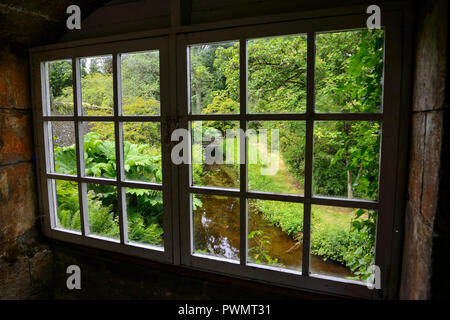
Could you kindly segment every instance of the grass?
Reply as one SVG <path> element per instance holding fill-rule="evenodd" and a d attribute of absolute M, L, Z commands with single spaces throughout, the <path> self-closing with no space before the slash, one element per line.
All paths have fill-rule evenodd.
<path fill-rule="evenodd" d="M 289 173 L 281 156 L 279 157 L 277 153 L 269 151 L 266 146 L 254 141 L 249 144 L 249 153 L 258 150 L 258 158 L 257 164 L 248 164 L 248 171 L 249 189 L 251 190 L 284 194 L 304 194 L 303 186 Z M 303 228 L 303 206 L 296 203 L 256 200 L 258 201 L 250 201 L 250 205 L 262 214 L 265 219 L 275 226 L 279 226 L 285 232 L 294 239 L 301 241 Z M 313 237 L 318 233 L 322 234 L 327 238 L 332 237 L 336 233 L 347 233 L 350 229 L 350 225 L 353 215 L 354 209 L 320 206 L 313 206 L 312 211 L 312 227 Z M 208 177 L 209 182 L 208 185 L 224 186 L 222 176 L 225 175 L 234 180 L 238 179 L 239 175 L 239 165 L 221 165 L 221 171 L 218 178 L 214 172 L 201 172 L 202 165 L 194 165 L 196 173 L 193 176 L 200 178 L 195 180 Z M 262 170 L 270 168 L 278 159 L 278 170 L 269 175 L 262 175 Z M 235 161 L 239 152 L 239 146 L 235 142 L 234 147 Z M 239 188 L 239 185 L 234 183 L 231 187 Z M 224 140 L 224 145 L 229 144 Z M 221 181 L 216 181 L 219 177 Z"/>

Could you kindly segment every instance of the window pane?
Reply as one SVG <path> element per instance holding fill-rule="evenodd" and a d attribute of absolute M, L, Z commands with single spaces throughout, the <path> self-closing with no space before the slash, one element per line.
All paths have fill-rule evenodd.
<path fill-rule="evenodd" d="M 362 280 L 366 280 L 370 274 L 368 267 L 374 264 L 375 239 L 377 215 L 375 211 L 369 210 L 335 207 L 312 205 L 311 234 L 311 273 L 320 274 L 351 279 Z"/>
<path fill-rule="evenodd" d="M 156 122 L 123 122 L 123 135 L 124 165 L 125 177 L 127 180 L 162 183 L 161 151 L 161 141 L 160 124 Z"/>
<path fill-rule="evenodd" d="M 193 114 L 234 114 L 239 113 L 240 89 L 239 85 L 240 81 L 239 41 L 230 41 L 232 42 L 213 43 L 189 46 L 189 51 L 190 63 L 189 67 L 190 71 L 190 109 Z"/>
<path fill-rule="evenodd" d="M 111 54 L 106 56 L 89 57 L 80 59 L 81 71 L 81 89 L 82 97 L 83 115 L 94 116 L 112 116 L 114 100 L 113 95 L 113 66 Z"/>
<path fill-rule="evenodd" d="M 192 124 L 192 177 L 194 185 L 216 187 L 235 188 L 239 188 L 239 154 L 240 150 L 239 145 L 239 121 L 210 121 L 204 122 L 195 120 Z"/>
<path fill-rule="evenodd" d="M 307 44 L 306 35 L 290 35 L 286 36 L 274 37 L 256 39 L 248 41 L 248 109 L 249 113 L 304 113 L 306 110 L 306 78 L 307 56 Z"/>
<path fill-rule="evenodd" d="M 163 200 L 161 191 L 142 189 L 126 188 L 126 205 L 127 211 L 128 237 L 129 241 L 134 242 L 159 246 L 163 246 Z"/>
<path fill-rule="evenodd" d="M 89 122 L 83 123 L 84 139 L 84 148 L 85 172 L 86 176 L 95 177 L 116 178 L 116 163 L 115 140 L 115 130 L 113 122 Z"/>
<path fill-rule="evenodd" d="M 204 255 L 210 255 L 235 260 L 239 260 L 240 236 L 240 212 L 239 199 L 228 197 L 192 194 L 193 212 L 193 252 Z"/>
<path fill-rule="evenodd" d="M 80 215 L 79 200 L 78 188 L 78 184 L 74 182 L 63 180 L 49 180 L 50 184 L 51 183 L 55 182 L 56 190 L 56 203 L 57 213 L 56 220 L 56 227 L 75 231 L 81 231 Z"/>
<path fill-rule="evenodd" d="M 46 64 L 48 75 L 48 98 L 49 106 L 44 115 L 74 115 L 73 98 L 73 87 L 72 64 L 72 60 L 61 60 L 57 61 L 47 62 Z"/>
<path fill-rule="evenodd" d="M 256 200 L 249 200 L 248 225 L 248 256 L 249 262 L 275 267 L 277 267 L 300 271 L 302 266 L 302 244 L 303 222 L 303 204 L 276 201 Z"/>
<path fill-rule="evenodd" d="M 51 128 L 51 137 L 52 143 L 50 147 L 53 148 L 54 164 L 53 172 L 62 174 L 77 175 L 77 160 L 75 142 L 75 130 L 73 122 L 65 121 L 54 121 L 48 123 Z"/>
<path fill-rule="evenodd" d="M 87 184 L 87 192 L 88 210 L 90 234 L 115 239 L 120 239 L 120 233 L 118 211 L 118 196 L 116 187 L 112 186 L 96 184 Z"/>
<path fill-rule="evenodd" d="M 357 121 L 324 121 L 315 123 L 314 128 L 313 189 L 314 195 L 371 200 L 378 200 L 379 159 L 380 149 L 381 128 L 379 122 Z"/>
<path fill-rule="evenodd" d="M 160 115 L 160 76 L 159 55 L 159 51 L 148 51 L 146 52 L 130 53 L 121 55 L 121 73 L 122 81 L 121 85 L 122 91 L 122 115 Z"/>
<path fill-rule="evenodd" d="M 305 121 L 251 121 L 248 126 L 248 181 L 250 190 L 290 194 L 303 194 L 304 184 L 305 142 Z"/>
<path fill-rule="evenodd" d="M 380 112 L 382 101 L 383 55 L 384 34 L 383 30 L 361 30 L 343 32 L 319 34 L 316 38 L 316 70 L 315 74 L 316 90 L 315 108 L 317 112 Z"/>

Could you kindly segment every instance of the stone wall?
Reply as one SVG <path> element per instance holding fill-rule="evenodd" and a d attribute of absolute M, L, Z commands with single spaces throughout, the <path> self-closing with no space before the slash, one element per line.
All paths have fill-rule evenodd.
<path fill-rule="evenodd" d="M 29 91 L 28 62 L 26 58 L 14 53 L 8 46 L 0 51 L 0 177 L 0 219 L 1 223 L 0 236 L 0 255 L 4 252 L 7 243 L 26 232 L 34 225 L 36 214 L 35 178 L 32 160 L 33 149 L 32 134 L 32 118 Z"/>
<path fill-rule="evenodd" d="M 405 231 L 402 278 L 400 297 L 404 299 L 427 299 L 431 297 L 430 279 L 433 272 L 432 255 L 432 249 L 437 228 L 435 219 L 440 201 L 448 201 L 449 194 L 445 194 L 444 190 L 440 188 L 443 182 L 441 172 L 445 163 L 442 158 L 443 154 L 443 147 L 449 149 L 448 145 L 443 144 L 444 128 L 449 126 L 448 117 L 444 118 L 445 111 L 448 107 L 446 100 L 447 51 L 448 27 L 447 23 L 448 13 L 448 0 L 422 0 L 418 9 L 418 20 L 416 38 L 416 57 L 413 93 L 412 122 L 410 146 L 410 164 L 407 209 L 405 223 Z"/>
<path fill-rule="evenodd" d="M 5 298 L 23 299 L 39 296 L 49 287 L 51 275 L 51 253 L 44 247 L 35 244 L 38 239 L 37 233 L 36 188 L 33 155 L 32 119 L 28 71 L 28 61 L 26 55 L 20 50 L 14 50 L 9 47 L 5 47 L 0 50 L 0 215 L 0 299 Z"/>

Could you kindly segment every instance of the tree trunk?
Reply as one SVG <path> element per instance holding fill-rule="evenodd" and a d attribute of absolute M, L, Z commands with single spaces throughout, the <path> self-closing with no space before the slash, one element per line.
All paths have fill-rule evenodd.
<path fill-rule="evenodd" d="M 351 170 L 348 169 L 347 172 L 347 190 L 348 198 L 353 198 L 352 183 L 352 175 Z M 346 165 L 348 168 L 350 164 L 350 160 L 348 156 L 346 159 Z"/>

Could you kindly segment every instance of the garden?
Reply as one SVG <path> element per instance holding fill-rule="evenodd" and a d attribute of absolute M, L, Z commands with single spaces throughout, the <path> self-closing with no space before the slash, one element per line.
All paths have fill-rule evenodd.
<path fill-rule="evenodd" d="M 382 91 L 384 34 L 379 29 L 320 34 L 316 36 L 315 95 L 315 109 L 317 113 L 335 113 L 380 112 Z M 375 121 L 319 121 L 314 123 L 313 167 L 313 195 L 353 199 L 377 200 L 381 125 Z M 306 75 L 307 41 L 303 34 L 250 40 L 248 44 L 248 111 L 253 114 L 302 113 L 306 112 Z M 362 280 L 369 276 L 368 269 L 374 262 L 377 213 L 369 210 L 312 205 L 311 215 L 311 271 Z M 279 150 L 272 150 L 270 132 L 266 142 L 259 133 L 248 145 L 249 152 L 258 153 L 258 162 L 247 165 L 249 190 L 286 194 L 304 194 L 306 121 L 250 121 L 247 126 L 255 131 L 279 129 Z M 297 270 L 301 269 L 301 247 L 303 239 L 303 204 L 262 200 L 250 200 L 248 204 L 249 220 L 249 259 L 252 263 Z M 193 114 L 238 114 L 240 97 L 239 42 L 231 42 L 190 47 L 190 72 L 191 108 Z M 234 199 L 194 195 L 193 207 L 194 229 L 194 248 L 198 254 L 209 254 L 234 259 L 239 256 L 239 203 Z M 159 57 L 157 52 L 122 55 L 122 103 L 124 115 L 159 115 Z M 162 183 L 160 124 L 152 122 L 125 122 L 123 126 L 124 169 L 127 180 Z M 127 188 L 125 192 L 129 241 L 159 246 L 164 243 L 162 193 L 154 190 Z M 82 110 L 88 115 L 111 115 L 113 108 L 112 60 L 110 56 L 81 59 Z M 83 123 L 85 176 L 112 178 L 117 177 L 114 122 L 91 122 Z M 94 234 L 117 239 L 119 235 L 117 189 L 108 185 L 86 184 L 90 231 Z M 69 60 L 49 63 L 51 112 L 58 115 L 73 114 L 72 67 Z M 193 164 L 193 185 L 239 188 L 239 165 L 233 164 Z M 68 181 L 58 180 L 56 184 L 59 223 L 62 228 L 80 231 L 80 217 L 78 185 Z M 63 136 L 67 128 L 54 123 L 53 127 L 55 173 L 77 174 L 75 142 Z M 239 128 L 239 121 L 192 122 L 192 130 L 213 128 L 224 136 L 227 130 Z M 226 148 L 233 145 L 236 155 L 240 154 L 237 138 L 225 138 L 219 141 Z M 260 172 L 278 158 L 278 171 L 266 176 Z M 202 143 L 192 145 L 194 153 L 205 149 Z"/>

